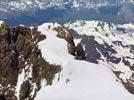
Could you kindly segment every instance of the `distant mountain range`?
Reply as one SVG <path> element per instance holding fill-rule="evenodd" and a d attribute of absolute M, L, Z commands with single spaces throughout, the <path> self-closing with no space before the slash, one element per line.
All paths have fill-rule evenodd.
<path fill-rule="evenodd" d="M 4 6 L 6 8 L 13 8 L 9 10 L 24 10 L 24 9 L 36 7 L 41 9 L 54 6 L 61 7 L 62 5 L 65 9 L 66 7 L 83 8 L 95 8 L 104 6 L 113 5 L 118 5 L 122 4 L 133 3 L 134 1 L 134 0 L 1 0 L 0 3 L 1 7 L 3 7 Z M 6 6 L 4 5 L 8 5 Z"/>
<path fill-rule="evenodd" d="M 29 25 L 38 25 L 44 23 L 42 22 L 56 21 L 60 23 L 65 23 L 71 21 L 80 20 L 78 19 L 87 20 L 98 20 L 110 22 L 115 23 L 130 23 L 134 22 L 134 0 L 1 0 L 0 3 L 0 19 L 5 21 L 11 24 L 12 25 L 24 24 Z M 12 23 L 12 19 L 17 20 L 13 22 Z"/>

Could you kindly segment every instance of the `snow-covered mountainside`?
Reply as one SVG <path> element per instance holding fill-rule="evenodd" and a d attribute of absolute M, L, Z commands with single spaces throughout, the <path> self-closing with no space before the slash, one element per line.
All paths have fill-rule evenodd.
<path fill-rule="evenodd" d="M 29 27 L 22 25 L 15 27 L 10 27 L 1 21 L 0 22 L 0 60 L 0 99 L 3 100 L 7 99 L 8 100 L 48 100 L 75 100 L 73 99 L 82 100 L 108 100 L 106 99 L 115 100 L 117 99 L 122 100 L 133 100 L 134 98 L 134 46 L 134 25 L 132 24 L 116 25 L 98 21 L 78 21 L 61 25 L 57 23 L 45 23 L 38 27 Z"/>
<path fill-rule="evenodd" d="M 39 27 L 39 31 L 40 31 L 46 35 L 48 40 L 46 41 L 41 41 L 39 44 L 39 48 L 41 49 L 42 53 L 46 60 L 52 63 L 55 63 L 63 66 L 63 68 L 60 74 L 59 79 L 60 80 L 55 79 L 53 85 L 51 86 L 43 87 L 37 94 L 36 100 L 42 100 L 45 98 L 48 100 L 67 100 L 67 99 L 71 100 L 75 99 L 80 100 L 90 100 L 88 99 L 97 100 L 106 100 L 110 98 L 110 100 L 120 99 L 123 100 L 129 99 L 130 100 L 134 98 L 134 97 L 127 93 L 123 90 L 120 88 L 122 87 L 120 83 L 124 82 L 123 77 L 125 80 L 130 73 L 132 75 L 133 71 L 129 70 L 129 66 L 125 66 L 121 59 L 119 64 L 118 66 L 115 62 L 111 63 L 108 58 L 105 57 L 105 55 L 110 56 L 106 53 L 108 51 L 110 55 L 110 48 L 106 46 L 111 44 L 108 38 L 107 39 L 106 33 L 110 35 L 111 32 L 106 32 L 104 31 L 108 31 L 110 27 L 105 23 L 92 21 L 91 22 L 79 21 L 74 23 L 64 25 L 66 26 L 65 30 L 62 26 L 55 24 L 49 23 L 51 24 L 45 24 Z M 68 55 L 68 49 L 73 47 L 69 45 L 67 49 L 67 45 L 66 41 L 70 43 L 68 39 L 65 38 L 67 37 L 71 38 L 67 34 L 69 34 L 68 31 L 73 36 L 76 47 L 75 53 L 74 54 L 76 59 L 80 59 L 83 54 L 80 50 L 82 50 L 80 48 L 77 52 L 77 47 L 79 43 L 83 46 L 85 53 L 85 57 L 86 55 L 85 61 L 78 61 L 74 59 L 75 58 L 70 55 Z M 97 52 L 94 51 L 100 48 L 91 48 L 95 45 L 96 45 L 92 39 L 92 35 L 96 38 L 97 42 L 103 45 L 106 49 L 102 48 L 103 50 L 98 52 L 101 56 L 100 60 L 96 58 Z M 128 56 L 129 52 L 128 53 L 127 50 L 123 50 L 119 49 L 124 47 L 119 47 L 115 45 L 116 49 L 127 53 L 120 55 L 119 51 L 116 55 L 117 55 L 123 58 L 123 57 Z M 125 28 L 127 30 L 131 29 L 132 33 L 129 34 L 133 34 L 133 25 L 125 25 L 123 26 L 119 26 Z M 119 72 L 121 77 L 117 76 L 122 80 L 118 80 L 114 75 L 112 75 L 112 69 L 116 73 L 116 71 Z M 134 53 L 133 53 L 128 57 L 132 57 L 131 61 L 130 62 L 134 68 Z M 132 44 L 134 47 L 134 37 L 131 38 L 128 44 Z M 116 35 L 116 31 L 112 33 L 115 37 L 120 39 L 120 35 Z M 126 34 L 122 35 L 121 36 L 129 40 L 129 35 L 127 36 L 123 36 Z M 95 64 L 89 62 L 95 62 L 98 60 L 99 61 L 99 65 Z M 61 34 L 57 36 L 62 38 L 66 39 L 62 40 L 56 37 L 57 34 Z M 111 37 L 111 41 L 114 41 L 112 35 L 108 37 Z M 100 24 L 105 26 L 99 27 L 96 26 Z M 105 45 L 104 45 L 104 41 L 109 44 Z M 66 36 L 62 36 L 66 31 Z M 113 57 L 114 53 L 111 52 L 111 55 Z M 124 39 L 120 40 L 126 43 Z M 113 30 L 117 26 L 112 25 L 114 26 Z M 99 30 L 97 32 L 95 28 Z M 57 31 L 57 32 L 53 31 L 53 29 Z M 67 33 L 66 27 L 68 29 Z M 102 39 L 99 39 L 99 35 L 100 37 Z M 84 38 L 88 38 L 88 40 L 86 39 Z M 88 59 L 92 59 L 91 61 Z M 113 60 L 117 59 L 113 58 Z M 129 47 L 128 51 L 130 50 Z M 52 45 L 52 47 L 49 46 Z M 88 36 L 83 36 L 86 35 Z M 105 53 L 102 52 L 104 51 Z M 130 83 L 125 83 L 128 84 Z M 115 84 L 117 85 L 112 85 Z"/>
<path fill-rule="evenodd" d="M 115 26 L 115 25 L 102 22 L 96 22 L 92 21 L 88 22 L 84 21 L 78 21 L 78 22 L 70 24 L 68 27 L 73 36 L 75 43 L 79 43 L 83 46 L 86 53 L 86 60 L 90 62 L 96 63 L 100 63 L 105 65 L 114 71 L 119 78 L 123 81 L 123 84 L 127 84 L 126 87 L 127 88 L 133 87 L 133 76 L 134 58 L 134 26 L 133 24 L 119 25 Z M 133 89 L 129 91 L 133 93 Z"/>

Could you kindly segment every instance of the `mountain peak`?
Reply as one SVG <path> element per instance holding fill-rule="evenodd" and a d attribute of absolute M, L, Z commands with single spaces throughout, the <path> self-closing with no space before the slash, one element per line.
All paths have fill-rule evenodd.
<path fill-rule="evenodd" d="M 134 38 L 132 29 L 134 26 L 133 24 L 118 25 L 112 24 L 108 24 L 107 22 L 97 21 L 88 21 L 78 20 L 78 21 L 61 25 L 57 23 L 45 23 L 37 27 L 31 28 L 27 26 L 22 25 L 17 27 L 10 27 L 7 25 L 4 27 L 0 28 L 0 34 L 5 34 L 0 36 L 1 45 L 0 46 L 1 50 L 0 55 L 2 63 L 1 62 L 0 73 L 3 78 L 0 78 L 1 83 L 0 88 L 3 91 L 1 95 L 8 99 L 9 97 L 11 100 L 18 99 L 32 99 L 43 100 L 43 98 L 51 98 L 53 91 L 57 91 L 58 98 L 64 98 L 62 94 L 68 93 L 72 92 L 74 96 L 78 95 L 83 88 L 84 88 L 83 92 L 89 90 L 89 87 L 93 91 L 99 90 L 101 91 L 105 89 L 105 88 L 109 88 L 109 93 L 115 98 L 119 98 L 123 96 L 122 100 L 123 100 L 129 97 L 133 98 L 133 96 L 130 96 L 121 85 L 123 85 L 130 93 L 134 94 L 133 88 L 134 84 L 134 46 Z M 96 97 L 88 97 L 93 93 L 87 92 L 89 94 L 84 94 L 80 99 L 87 98 L 95 98 L 98 100 Z M 94 93 L 101 98 L 99 91 Z M 73 89 L 75 90 L 77 86 L 78 91 L 70 91 Z M 118 92 L 117 95 L 115 95 L 115 91 L 119 91 Z M 117 78 L 120 83 L 116 82 Z M 104 95 L 104 91 L 100 93 Z M 70 89 L 68 86 L 71 86 L 71 90 Z M 113 88 L 116 90 L 113 92 Z M 103 100 L 107 100 L 107 97 Z M 51 92 L 49 95 L 49 90 Z M 62 87 L 63 89 L 58 88 Z M 97 82 L 96 84 L 93 82 Z M 101 85 L 106 84 L 108 85 Z"/>

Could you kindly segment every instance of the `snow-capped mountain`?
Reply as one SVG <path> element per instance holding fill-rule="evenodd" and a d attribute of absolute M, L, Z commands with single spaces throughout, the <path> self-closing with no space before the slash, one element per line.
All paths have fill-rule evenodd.
<path fill-rule="evenodd" d="M 1 21 L 0 22 L 0 66 L 0 99 L 3 100 L 7 99 L 14 100 L 54 100 L 75 100 L 73 99 L 82 100 L 108 100 L 106 99 L 114 100 L 118 99 L 123 100 L 133 100 L 134 98 L 134 46 L 134 24 L 126 24 L 120 25 L 110 24 L 106 22 L 98 21 L 84 21 L 82 20 L 71 23 L 67 23 L 63 25 L 56 23 L 45 23 L 37 27 L 29 27 L 22 25 L 15 27 L 10 27 Z"/>

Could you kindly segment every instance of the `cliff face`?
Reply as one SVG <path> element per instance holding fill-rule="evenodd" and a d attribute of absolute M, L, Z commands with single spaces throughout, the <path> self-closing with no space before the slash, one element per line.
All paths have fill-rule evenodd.
<path fill-rule="evenodd" d="M 37 32 L 37 28 L 29 28 L 25 26 L 11 27 L 3 23 L 0 27 L 0 83 L 1 83 L 0 87 L 0 91 L 1 97 L 5 98 L 7 100 L 16 100 L 19 96 L 20 100 L 24 100 L 26 98 L 32 99 L 35 97 L 36 93 L 36 92 L 30 96 L 32 94 L 30 94 L 33 90 L 32 84 L 36 84 L 37 88 L 34 90 L 36 91 L 40 90 L 41 86 L 41 81 L 45 79 L 46 79 L 47 84 L 50 85 L 52 84 L 52 81 L 56 73 L 58 73 L 61 69 L 62 68 L 58 65 L 52 65 L 50 64 L 42 58 L 42 56 L 41 52 L 38 48 L 37 43 L 42 40 L 46 39 L 46 36 L 41 34 L 38 30 Z M 23 70 L 25 74 L 25 78 L 20 88 L 20 89 L 16 87 L 17 85 L 19 74 L 23 72 Z M 18 94 L 16 96 L 16 88 L 20 90 Z M 32 70 L 29 69 L 31 68 Z"/>

